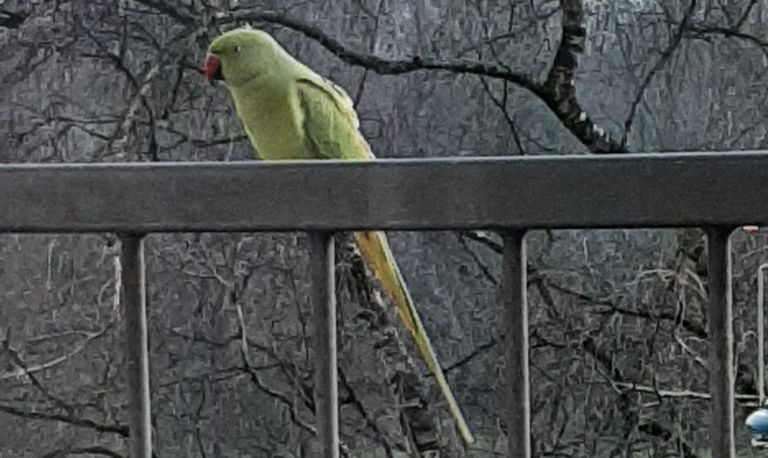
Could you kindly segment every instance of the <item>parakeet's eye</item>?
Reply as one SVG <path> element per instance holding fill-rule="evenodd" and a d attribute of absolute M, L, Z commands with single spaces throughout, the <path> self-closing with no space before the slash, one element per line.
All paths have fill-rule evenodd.
<path fill-rule="evenodd" d="M 233 48 L 235 53 L 239 53 L 241 51 L 241 47 L 239 45 L 235 45 L 237 46 L 233 46 L 235 47 Z"/>

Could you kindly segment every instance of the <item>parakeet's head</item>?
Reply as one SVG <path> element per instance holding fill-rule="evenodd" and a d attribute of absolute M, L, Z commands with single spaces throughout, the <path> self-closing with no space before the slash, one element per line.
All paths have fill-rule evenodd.
<path fill-rule="evenodd" d="M 207 81 L 222 80 L 227 86 L 236 87 L 268 71 L 273 67 L 282 48 L 270 35 L 263 31 L 247 27 L 241 27 L 227 32 L 214 39 L 209 45 L 204 67 L 204 75 Z"/>

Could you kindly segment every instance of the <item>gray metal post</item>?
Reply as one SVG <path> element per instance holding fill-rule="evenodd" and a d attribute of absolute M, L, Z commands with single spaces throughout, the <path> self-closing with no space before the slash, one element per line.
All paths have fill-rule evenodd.
<path fill-rule="evenodd" d="M 732 230 L 720 227 L 708 229 L 708 276 L 709 294 L 708 315 L 710 342 L 710 359 L 709 363 L 710 381 L 710 389 L 712 401 L 711 438 L 712 458 L 735 458 L 734 406 L 733 339 L 732 321 L 731 264 L 729 237 Z"/>
<path fill-rule="evenodd" d="M 768 268 L 768 263 L 764 263 L 759 266 L 758 273 L 757 311 L 758 355 L 758 384 L 759 404 L 762 406 L 765 400 L 765 366 L 764 345 L 765 337 L 764 302 L 765 298 L 764 285 L 764 281 L 765 269 Z"/>
<path fill-rule="evenodd" d="M 315 389 L 314 393 L 315 401 L 317 433 L 321 444 L 321 458 L 339 458 L 338 400 L 336 332 L 336 307 L 334 257 L 334 238 L 331 233 L 321 232 L 309 232 L 311 275 L 315 333 Z"/>
<path fill-rule="evenodd" d="M 525 231 L 515 231 L 504 234 L 502 278 L 503 292 L 503 318 L 505 334 L 504 342 L 506 370 L 506 389 L 502 394 L 505 398 L 502 404 L 506 411 L 508 446 L 508 458 L 531 458 L 530 425 L 529 347 L 528 334 L 528 324 L 526 250 L 524 239 Z"/>
<path fill-rule="evenodd" d="M 151 414 L 149 372 L 148 338 L 146 306 L 145 272 L 143 235 L 137 234 L 121 235 L 121 292 L 125 323 L 125 332 L 129 405 L 129 427 L 130 431 L 129 454 L 130 458 L 152 458 Z"/>

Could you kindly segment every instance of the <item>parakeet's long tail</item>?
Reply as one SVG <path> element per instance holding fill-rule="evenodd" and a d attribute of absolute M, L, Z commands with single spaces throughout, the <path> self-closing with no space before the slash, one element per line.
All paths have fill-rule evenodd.
<path fill-rule="evenodd" d="M 463 437 L 466 443 L 470 444 L 474 442 L 473 437 L 444 375 L 403 278 L 395 261 L 385 235 L 381 232 L 357 232 L 355 236 L 361 254 L 385 289 L 392 298 L 405 325 L 412 335 L 418 348 L 424 359 L 428 368 L 435 378 Z"/>

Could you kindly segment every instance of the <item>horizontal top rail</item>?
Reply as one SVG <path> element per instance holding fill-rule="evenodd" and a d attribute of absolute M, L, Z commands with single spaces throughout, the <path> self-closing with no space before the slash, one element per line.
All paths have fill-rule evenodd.
<path fill-rule="evenodd" d="M 381 159 L 373 161 L 229 162 L 82 164 L 24 164 L 0 166 L 0 232 L 152 232 L 342 230 L 372 229 L 395 230 L 449 230 L 453 229 L 657 227 L 768 224 L 768 150 L 730 153 L 667 153 L 627 155 L 502 157 L 420 159 Z"/>

